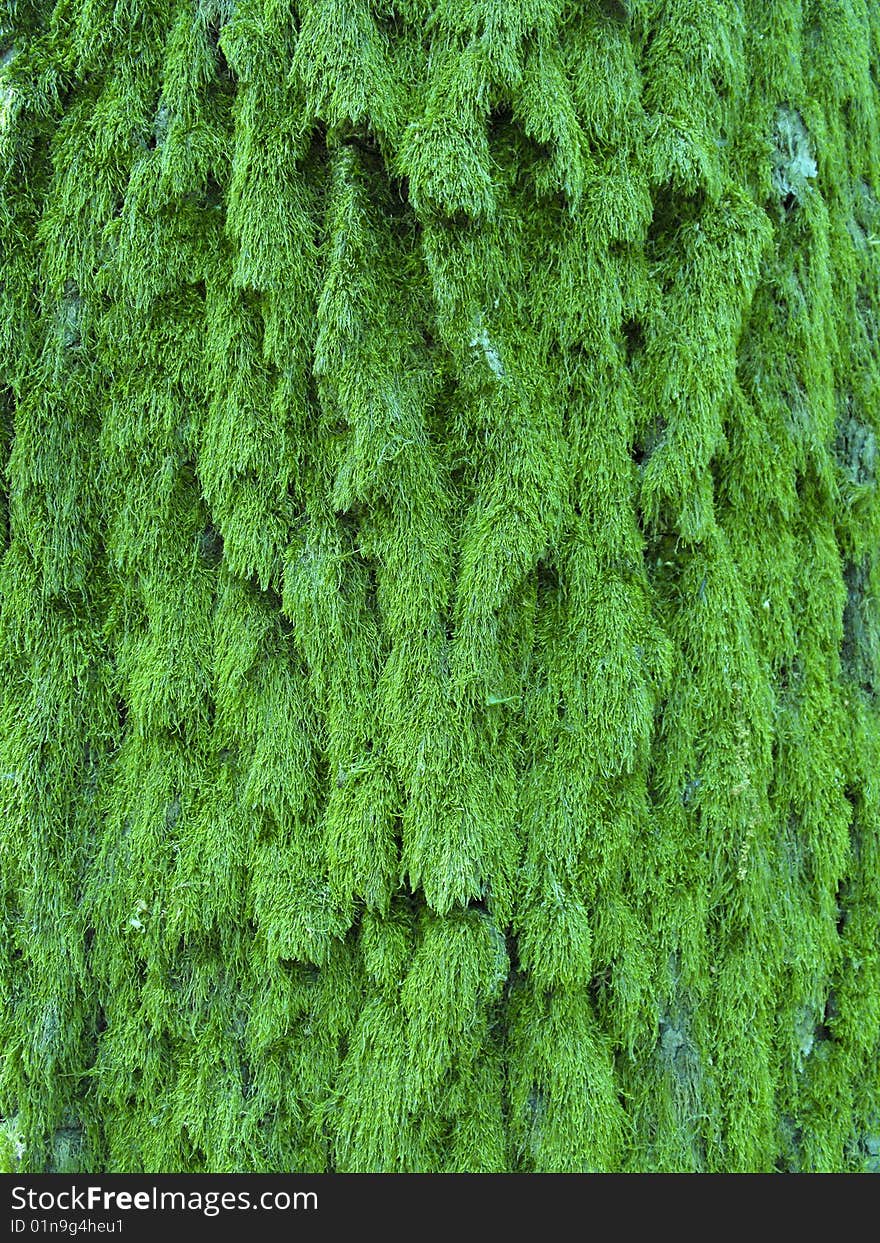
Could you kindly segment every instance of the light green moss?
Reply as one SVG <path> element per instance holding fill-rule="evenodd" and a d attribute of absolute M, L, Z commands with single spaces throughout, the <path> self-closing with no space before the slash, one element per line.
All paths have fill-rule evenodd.
<path fill-rule="evenodd" d="M 0 527 L 0 1168 L 132 1171 L 876 1170 L 880 1111 L 880 95 L 880 9 L 868 0 L 284 0 L 17 0 L 0 14 L 0 449 L 5 471 Z"/>

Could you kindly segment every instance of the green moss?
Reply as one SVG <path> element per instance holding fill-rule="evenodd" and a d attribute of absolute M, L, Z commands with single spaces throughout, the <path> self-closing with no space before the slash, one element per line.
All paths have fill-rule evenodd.
<path fill-rule="evenodd" d="M 880 1128 L 880 330 L 880 9 L 866 0 L 589 0 L 235 0 L 20 0 L 0 16 L 0 941 L 0 1168 L 62 1171 L 876 1170 Z"/>

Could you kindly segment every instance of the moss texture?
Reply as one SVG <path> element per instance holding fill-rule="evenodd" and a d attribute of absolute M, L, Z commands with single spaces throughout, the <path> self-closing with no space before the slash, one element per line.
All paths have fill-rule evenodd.
<path fill-rule="evenodd" d="M 880 1167 L 880 88 L 880 5 L 866 0 L 188 0 L 5 0 L 0 11 L 0 400 L 4 478 L 0 575 L 0 1163 L 25 1170 L 147 1171 L 864 1170 Z"/>

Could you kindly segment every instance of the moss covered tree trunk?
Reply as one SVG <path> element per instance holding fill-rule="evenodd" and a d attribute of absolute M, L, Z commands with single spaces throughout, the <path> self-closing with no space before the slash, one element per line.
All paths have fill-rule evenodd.
<path fill-rule="evenodd" d="M 877 1168 L 880 1149 L 880 499 L 880 5 L 865 0 L 176 0 L 5 0 L 0 18 L 0 403 L 5 484 L 0 573 L 0 1111 L 7 1168 L 148 1171 L 856 1170 Z"/>

